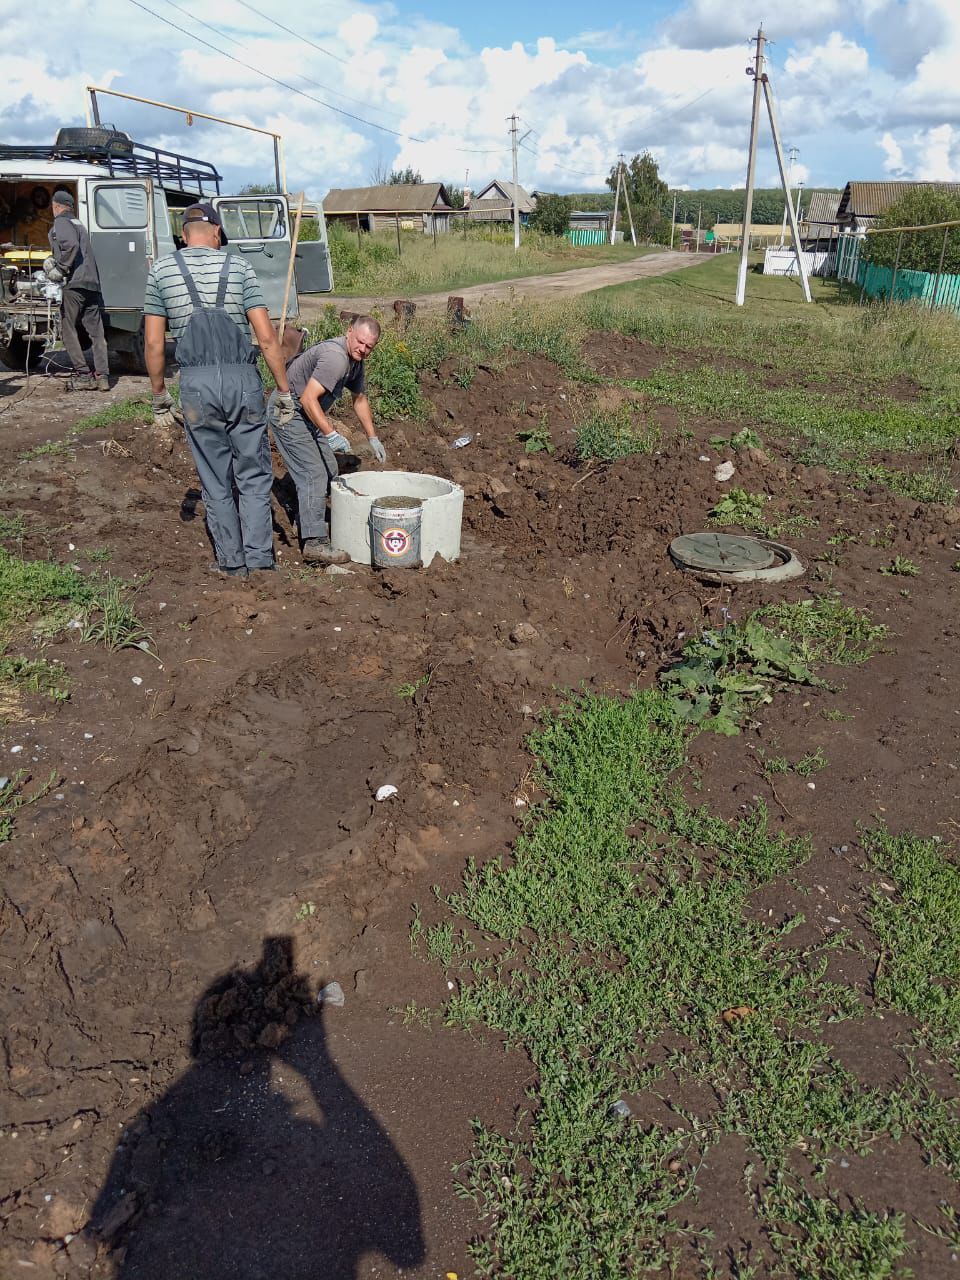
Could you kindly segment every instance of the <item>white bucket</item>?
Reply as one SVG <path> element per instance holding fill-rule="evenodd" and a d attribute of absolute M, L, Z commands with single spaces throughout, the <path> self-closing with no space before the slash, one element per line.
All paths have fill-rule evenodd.
<path fill-rule="evenodd" d="M 392 471 L 363 471 L 339 476 L 331 485 L 331 543 L 335 549 L 345 551 L 354 563 L 373 564 L 370 512 L 374 502 L 399 494 L 421 500 L 420 557 L 423 566 L 428 566 L 436 555 L 447 561 L 459 559 L 464 492 L 460 486 L 451 481 L 427 474 Z"/>

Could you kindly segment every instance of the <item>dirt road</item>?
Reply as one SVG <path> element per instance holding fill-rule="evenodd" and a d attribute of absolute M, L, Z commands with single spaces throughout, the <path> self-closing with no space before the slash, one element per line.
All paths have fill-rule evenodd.
<path fill-rule="evenodd" d="M 702 263 L 705 259 L 699 256 L 672 251 L 665 251 L 638 257 L 633 261 L 581 268 L 549 274 L 517 278 L 434 293 L 411 295 L 411 299 L 420 310 L 443 309 L 451 292 L 462 297 L 470 308 L 487 301 L 506 301 L 515 296 L 541 300 L 575 296 L 609 286 L 626 283 L 633 280 L 661 275 Z M 306 322 L 315 319 L 324 307 L 332 304 L 339 309 L 366 311 L 390 305 L 397 294 L 373 297 L 322 295 L 301 301 L 301 316 Z"/>

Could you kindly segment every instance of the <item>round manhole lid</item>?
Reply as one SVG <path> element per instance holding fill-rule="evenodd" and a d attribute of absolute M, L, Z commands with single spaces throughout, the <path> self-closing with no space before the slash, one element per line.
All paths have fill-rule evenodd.
<path fill-rule="evenodd" d="M 767 569 L 776 562 L 776 554 L 769 546 L 750 536 L 708 532 L 700 532 L 681 536 L 672 541 L 669 548 L 671 556 L 680 567 L 715 572 L 728 573 Z"/>

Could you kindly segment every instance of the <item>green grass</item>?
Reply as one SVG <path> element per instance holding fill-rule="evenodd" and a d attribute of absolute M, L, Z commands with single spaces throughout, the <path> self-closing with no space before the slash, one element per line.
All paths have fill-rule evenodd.
<path fill-rule="evenodd" d="M 18 540 L 24 538 L 26 531 L 25 517 L 20 513 L 11 514 L 5 513 L 0 513 L 0 540 Z"/>
<path fill-rule="evenodd" d="M 87 577 L 71 567 L 40 560 L 24 560 L 0 548 L 0 649 L 5 648 L 16 632 L 29 627 L 36 639 L 47 639 L 62 632 L 74 621 L 82 640 L 101 643 L 112 650 L 128 647 L 139 647 L 152 651 L 153 642 L 130 605 L 131 586 L 119 579 L 100 575 Z"/>
<path fill-rule="evenodd" d="M 43 798 L 58 781 L 58 774 L 52 773 L 45 782 L 39 783 L 31 792 L 27 789 L 31 779 L 29 773 L 24 770 L 19 770 L 0 787 L 0 844 L 7 842 L 12 838 L 16 815 L 26 806 Z"/>
<path fill-rule="evenodd" d="M 652 454 L 659 442 L 660 434 L 656 425 L 644 421 L 636 406 L 626 403 L 610 410 L 596 408 L 582 421 L 576 425 L 577 451 L 581 459 L 608 462 L 631 456 Z"/>
<path fill-rule="evenodd" d="M 808 664 L 857 665 L 869 659 L 876 651 L 887 630 L 884 625 L 874 623 L 867 613 L 850 606 L 831 596 L 821 596 L 794 603 L 769 606 L 759 613 L 777 633 L 790 641 L 801 661 Z"/>
<path fill-rule="evenodd" d="M 70 679 L 62 665 L 45 659 L 29 659 L 24 656 L 0 656 L 0 690 L 20 690 L 39 694 L 55 702 L 63 702 L 69 698 Z"/>
<path fill-rule="evenodd" d="M 401 296 L 405 292 L 441 292 L 475 284 L 550 273 L 576 268 L 631 260 L 655 250 L 628 245 L 575 247 L 561 239 L 524 230 L 519 253 L 514 251 L 512 231 L 470 228 L 466 239 L 460 231 L 437 236 L 437 242 L 419 232 L 401 232 L 401 251 L 398 257 L 395 231 L 361 235 L 359 246 L 356 235 L 343 228 L 331 228 L 329 239 L 337 294 Z"/>
<path fill-rule="evenodd" d="M 770 922 L 747 910 L 752 893 L 804 864 L 810 846 L 772 833 L 762 804 L 727 822 L 689 804 L 681 784 L 687 736 L 666 696 L 645 690 L 623 701 L 583 694 L 548 716 L 531 741 L 544 796 L 508 858 L 468 867 L 461 890 L 443 899 L 444 918 L 430 930 L 416 919 L 415 944 L 459 979 L 443 1013 L 448 1027 L 492 1029 L 530 1058 L 535 1074 L 527 1111 L 508 1133 L 475 1123 L 472 1158 L 458 1170 L 458 1190 L 475 1203 L 482 1229 L 472 1253 L 480 1276 L 614 1278 L 678 1269 L 685 1241 L 703 1253 L 707 1239 L 684 1225 L 703 1161 L 723 1134 L 738 1134 L 766 1172 L 744 1197 L 767 1234 L 765 1274 L 846 1280 L 897 1274 L 908 1244 L 903 1218 L 844 1205 L 816 1178 L 847 1152 L 868 1152 L 881 1135 L 899 1137 L 905 1121 L 920 1129 L 921 1095 L 904 1090 L 894 1099 L 862 1085 L 833 1058 L 819 1036 L 825 1021 L 861 1016 L 857 993 L 826 978 L 828 951 L 843 940 L 798 950 L 789 943 L 798 918 Z M 701 1081 L 713 1102 L 705 1111 L 674 1106 L 670 1122 L 644 1120 L 645 1104 Z M 457 946 L 455 921 L 471 946 Z M 651 1052 L 665 1037 L 666 1054 Z M 613 1107 L 626 1098 L 626 1116 Z"/>
<path fill-rule="evenodd" d="M 104 428 L 124 421 L 139 420 L 145 423 L 151 419 L 151 409 L 145 398 L 134 397 L 108 405 L 92 414 L 79 419 L 62 439 L 43 443 L 19 454 L 20 461 L 29 461 L 44 457 L 61 455 L 76 447 L 80 436 L 85 432 Z"/>

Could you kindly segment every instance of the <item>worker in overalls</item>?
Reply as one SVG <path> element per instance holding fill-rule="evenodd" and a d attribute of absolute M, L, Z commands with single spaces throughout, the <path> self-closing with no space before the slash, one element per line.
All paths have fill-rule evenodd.
<path fill-rule="evenodd" d="M 222 575 L 245 578 L 250 573 L 275 570 L 271 507 L 272 467 L 267 431 L 264 391 L 256 363 L 257 353 L 248 336 L 251 328 L 277 386 L 277 413 L 288 422 L 295 413 L 281 350 L 255 273 L 241 255 L 223 253 L 220 246 L 226 241 L 217 211 L 203 202 L 184 210 L 182 233 L 186 248 L 158 260 L 149 272 L 145 298 L 145 358 L 153 393 L 154 425 L 166 436 L 182 421 L 200 478 L 208 528 L 218 557 L 210 570 Z M 176 359 L 180 369 L 180 413 L 164 385 L 166 328 L 176 341 Z"/>

